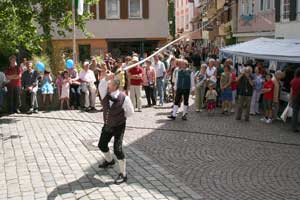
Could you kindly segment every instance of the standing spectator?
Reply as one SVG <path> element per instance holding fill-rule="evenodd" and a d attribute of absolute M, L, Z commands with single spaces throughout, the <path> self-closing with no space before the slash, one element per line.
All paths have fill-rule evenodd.
<path fill-rule="evenodd" d="M 149 107 L 156 105 L 156 100 L 154 92 L 155 92 L 156 82 L 156 73 L 155 69 L 151 66 L 151 61 L 149 60 L 145 61 L 146 67 L 143 71 L 143 85 L 145 90 L 148 106 Z M 152 100 L 152 104 L 151 102 Z"/>
<path fill-rule="evenodd" d="M 206 84 L 205 86 L 206 76 L 206 70 L 207 66 L 206 64 L 202 64 L 200 68 L 195 74 L 195 79 L 194 77 L 196 89 L 195 90 L 195 96 L 196 112 L 200 112 L 202 111 L 205 94 L 205 90 Z"/>
<path fill-rule="evenodd" d="M 238 101 L 236 116 L 236 120 L 241 120 L 243 112 L 243 109 L 245 109 L 245 121 L 249 121 L 251 98 L 251 97 L 253 93 L 253 82 L 251 76 L 252 72 L 252 68 L 250 67 L 246 67 L 239 76 L 237 80 L 238 84 L 238 97 L 239 103 Z"/>
<path fill-rule="evenodd" d="M 70 109 L 69 99 L 70 93 L 70 87 L 71 77 L 70 79 L 68 71 L 64 71 L 63 74 L 63 78 L 61 94 L 60 99 L 60 110 L 63 110 L 64 102 L 66 102 L 68 110 L 69 109 Z"/>
<path fill-rule="evenodd" d="M 4 73 L 0 71 L 0 115 L 3 111 L 4 98 L 6 91 L 6 86 L 7 82 L 8 82 Z"/>
<path fill-rule="evenodd" d="M 89 111 L 94 111 L 96 110 L 95 106 L 96 94 L 96 88 L 94 83 L 96 82 L 96 78 L 94 73 L 93 71 L 89 69 L 89 62 L 85 61 L 87 62 L 84 62 L 83 69 L 80 73 L 79 75 L 79 79 L 81 83 L 81 90 L 84 94 L 84 110 L 88 112 Z"/>
<path fill-rule="evenodd" d="M 237 91 L 238 86 L 237 84 L 237 80 L 236 71 L 234 67 L 232 67 L 232 80 L 231 84 L 232 94 L 232 108 L 231 113 L 234 113 L 236 105 Z"/>
<path fill-rule="evenodd" d="M 163 106 L 164 98 L 164 79 L 166 72 L 166 68 L 164 64 L 164 63 L 159 60 L 159 56 L 155 55 L 157 56 L 154 56 L 154 67 L 156 71 L 156 77 L 157 75 L 156 82 L 157 80 L 156 87 L 157 92 L 156 98 L 158 94 L 159 98 L 160 96 L 159 105 L 162 106 Z"/>
<path fill-rule="evenodd" d="M 41 88 L 42 96 L 43 106 L 45 109 L 46 105 L 46 99 L 48 95 L 49 97 L 49 104 L 53 104 L 52 103 L 53 98 L 54 90 L 52 83 L 52 79 L 51 75 L 49 71 L 45 71 L 44 74 L 42 81 L 42 85 Z"/>
<path fill-rule="evenodd" d="M 31 60 L 26 62 L 26 66 L 27 70 L 22 74 L 22 86 L 25 92 L 26 99 L 26 103 L 29 107 L 29 111 L 26 113 L 30 114 L 34 113 L 38 113 L 38 103 L 37 99 L 38 83 L 38 72 L 32 69 L 32 64 Z"/>
<path fill-rule="evenodd" d="M 186 60 L 181 60 L 180 63 L 180 69 L 177 74 L 175 78 L 175 88 L 174 88 L 176 92 L 175 101 L 173 108 L 172 113 L 168 118 L 175 120 L 177 115 L 177 113 L 179 106 L 180 101 L 183 95 L 184 100 L 184 104 L 183 111 L 182 120 L 187 120 L 187 116 L 189 103 L 189 96 L 191 92 L 194 93 L 195 88 L 194 79 L 194 75 L 192 71 L 188 68 L 188 61 Z"/>
<path fill-rule="evenodd" d="M 263 99 L 264 105 L 265 117 L 260 120 L 267 123 L 272 123 L 272 103 L 274 95 L 274 84 L 272 80 L 272 76 L 271 74 L 267 74 L 266 76 L 266 80 L 263 87 Z"/>
<path fill-rule="evenodd" d="M 5 71 L 6 78 L 10 81 L 7 84 L 8 96 L 9 108 L 9 112 L 12 113 L 20 113 L 21 101 L 21 95 L 20 97 L 21 91 L 21 85 L 22 69 L 18 67 L 17 68 L 16 57 L 14 55 L 9 57 L 9 67 Z"/>
<path fill-rule="evenodd" d="M 142 104 L 141 93 L 142 89 L 143 79 L 142 81 L 143 68 L 139 66 L 136 66 L 128 70 L 128 76 L 130 83 L 130 97 L 134 107 L 134 109 L 139 109 L 136 111 L 141 112 Z M 134 56 L 132 59 L 132 63 L 134 64 L 138 62 L 138 57 Z"/>
<path fill-rule="evenodd" d="M 300 68 L 298 68 L 295 73 L 295 77 L 293 79 L 290 84 L 291 86 L 290 102 L 292 106 L 293 110 L 292 121 L 292 130 L 295 132 L 299 132 L 299 129 L 297 128 L 298 122 L 298 118 L 300 107 Z"/>
<path fill-rule="evenodd" d="M 262 74 L 259 72 L 259 68 L 257 66 L 255 69 L 255 73 L 253 77 L 254 79 L 254 86 L 253 95 L 251 101 L 251 106 L 250 113 L 251 115 L 255 115 L 260 114 L 259 109 L 259 100 L 262 93 L 263 85 L 264 82 Z"/>
<path fill-rule="evenodd" d="M 221 64 L 220 59 L 217 59 L 215 63 L 217 73 L 216 74 L 216 80 L 217 78 L 216 86 L 216 90 L 218 94 L 217 101 L 217 106 L 220 106 L 222 103 L 222 97 L 221 93 L 222 93 L 221 89 L 221 85 L 220 81 L 221 79 L 221 75 L 222 75 L 224 71 L 224 67 L 223 64 L 224 64 L 226 60 L 224 59 Z"/>
<path fill-rule="evenodd" d="M 56 88 L 58 95 L 59 98 L 61 95 L 62 84 L 63 78 L 63 72 L 61 71 L 59 71 L 57 75 L 57 77 L 55 82 Z"/>
<path fill-rule="evenodd" d="M 22 63 L 20 65 L 21 68 L 23 73 L 27 70 L 27 58 L 23 58 L 22 61 Z"/>
<path fill-rule="evenodd" d="M 80 85 L 78 71 L 73 67 L 67 71 L 71 80 L 70 83 L 70 90 L 69 94 L 70 104 L 71 109 L 78 109 L 80 106 Z M 64 79 L 63 75 L 62 78 L 63 79 Z"/>
<path fill-rule="evenodd" d="M 209 63 L 207 68 L 206 71 L 206 77 L 208 82 L 211 83 L 216 84 L 217 80 L 217 70 L 215 66 L 215 60 L 211 58 L 210 60 L 209 58 Z"/>
<path fill-rule="evenodd" d="M 276 71 L 272 81 L 273 81 L 274 85 L 274 91 L 273 104 L 272 108 L 273 106 L 273 120 L 275 120 L 280 119 L 278 115 L 279 107 L 279 100 L 280 96 L 281 86 L 280 82 L 283 77 L 283 73 L 280 71 Z"/>
<path fill-rule="evenodd" d="M 222 114 L 224 114 L 231 111 L 232 94 L 231 83 L 231 67 L 229 62 L 227 61 L 226 60 L 224 68 L 224 72 L 221 75 L 220 82 L 220 86 L 222 97 Z"/>
<path fill-rule="evenodd" d="M 126 94 L 128 95 L 130 90 L 130 83 L 128 75 L 128 71 L 125 71 L 125 84 L 124 89 Z M 129 63 L 130 63 L 132 59 L 130 56 L 126 56 L 128 57 L 125 57 L 125 63 L 123 63 L 123 67 L 122 67 L 123 69 L 130 65 Z"/>
<path fill-rule="evenodd" d="M 171 87 L 172 85 L 172 90 L 173 100 L 174 98 L 174 75 L 173 75 L 176 68 L 177 68 L 176 63 L 176 58 L 174 57 L 173 56 L 170 60 L 170 67 L 169 67 L 167 72 L 169 77 L 170 77 Z"/>
<path fill-rule="evenodd" d="M 116 76 L 115 78 L 118 80 L 119 80 L 120 84 L 119 89 L 120 91 L 124 91 L 125 89 L 125 71 L 124 71 L 122 66 L 123 64 L 122 60 L 120 57 L 118 60 L 117 58 L 116 68 L 116 72 L 115 70 Z"/>

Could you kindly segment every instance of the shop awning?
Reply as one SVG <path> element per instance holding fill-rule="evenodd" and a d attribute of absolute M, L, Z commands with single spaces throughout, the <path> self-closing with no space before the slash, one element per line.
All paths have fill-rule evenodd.
<path fill-rule="evenodd" d="M 225 47 L 220 49 L 221 54 L 228 55 L 244 56 L 246 57 L 260 59 L 269 60 L 273 60 L 281 62 L 300 63 L 300 39 L 276 39 L 260 38 L 256 39 L 242 43 Z"/>

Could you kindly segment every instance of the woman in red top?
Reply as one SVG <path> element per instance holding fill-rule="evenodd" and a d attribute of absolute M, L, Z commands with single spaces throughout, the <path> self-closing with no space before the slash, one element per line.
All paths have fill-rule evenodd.
<path fill-rule="evenodd" d="M 267 74 L 266 76 L 266 80 L 264 84 L 263 91 L 263 98 L 265 114 L 265 118 L 264 118 L 261 120 L 269 124 L 270 123 L 272 123 L 272 106 L 274 94 L 274 84 L 272 80 L 272 76 L 271 74 Z"/>
<path fill-rule="evenodd" d="M 6 86 L 7 86 L 8 92 L 9 112 L 12 113 L 20 113 L 21 101 L 21 95 L 20 97 L 21 91 L 21 84 L 22 70 L 19 66 L 18 68 L 16 62 L 16 57 L 14 56 L 10 56 L 9 61 L 9 67 L 5 70 L 5 74 L 7 78 L 9 81 Z"/>
<path fill-rule="evenodd" d="M 135 108 L 139 109 L 136 111 L 141 112 L 142 104 L 141 94 L 143 81 L 142 77 L 143 71 L 143 67 L 142 69 L 139 65 L 128 70 L 128 77 L 130 81 L 130 97 L 132 102 L 134 106 L 134 108 Z M 134 64 L 138 62 L 138 57 L 134 56 L 132 60 L 132 64 Z"/>
<path fill-rule="evenodd" d="M 292 122 L 292 128 L 294 132 L 299 132 L 298 127 L 297 129 L 298 120 L 298 116 L 300 108 L 300 69 L 299 67 L 296 71 L 294 79 L 292 80 L 290 84 L 291 86 L 290 103 L 291 103 L 293 109 Z"/>

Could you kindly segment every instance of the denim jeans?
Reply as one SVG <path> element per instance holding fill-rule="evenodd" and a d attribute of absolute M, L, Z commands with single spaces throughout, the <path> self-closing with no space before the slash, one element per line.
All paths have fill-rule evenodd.
<path fill-rule="evenodd" d="M 163 77 L 158 77 L 160 78 L 157 78 L 156 97 L 156 99 L 158 95 L 160 98 L 159 103 L 162 104 L 163 104 L 164 100 L 164 81 Z"/>

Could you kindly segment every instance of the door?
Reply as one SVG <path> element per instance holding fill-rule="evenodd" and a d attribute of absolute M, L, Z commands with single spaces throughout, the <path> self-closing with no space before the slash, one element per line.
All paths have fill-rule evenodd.
<path fill-rule="evenodd" d="M 85 60 L 89 60 L 91 56 L 91 46 L 89 45 L 79 45 L 79 60 L 80 62 L 84 62 Z"/>

